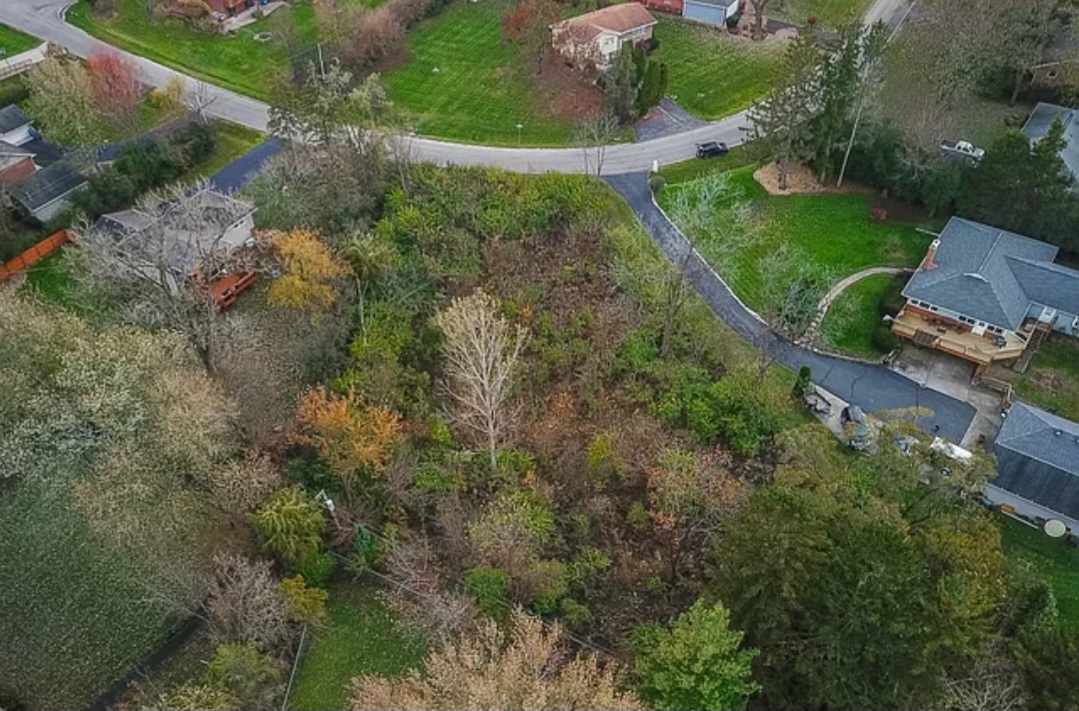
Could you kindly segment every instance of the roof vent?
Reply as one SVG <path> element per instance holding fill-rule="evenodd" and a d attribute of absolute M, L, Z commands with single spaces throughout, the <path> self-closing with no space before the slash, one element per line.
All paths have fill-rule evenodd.
<path fill-rule="evenodd" d="M 979 280 L 988 284 L 988 280 L 984 276 L 979 273 L 973 272 L 969 272 L 964 274 L 964 276 L 971 277 Z"/>
<path fill-rule="evenodd" d="M 1063 431 L 1058 429 L 1054 431 L 1054 436 L 1059 437 L 1063 435 Z"/>

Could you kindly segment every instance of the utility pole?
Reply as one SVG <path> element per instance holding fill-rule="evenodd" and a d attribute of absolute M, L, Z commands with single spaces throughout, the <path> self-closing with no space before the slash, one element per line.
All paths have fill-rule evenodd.
<path fill-rule="evenodd" d="M 324 60 L 323 55 L 322 42 L 318 42 L 317 46 L 321 78 L 325 80 L 325 71 Z"/>

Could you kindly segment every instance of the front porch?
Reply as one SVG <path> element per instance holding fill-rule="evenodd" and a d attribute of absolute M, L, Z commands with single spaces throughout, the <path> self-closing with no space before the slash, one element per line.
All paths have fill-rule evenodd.
<path fill-rule="evenodd" d="M 988 334 L 984 336 L 975 335 L 969 328 L 958 326 L 941 319 L 929 319 L 904 307 L 892 324 L 892 331 L 898 335 L 913 341 L 917 345 L 939 350 L 975 363 L 980 366 L 987 366 L 991 363 L 1016 359 L 1026 351 L 1027 340 L 1011 332 L 1000 335 Z"/>

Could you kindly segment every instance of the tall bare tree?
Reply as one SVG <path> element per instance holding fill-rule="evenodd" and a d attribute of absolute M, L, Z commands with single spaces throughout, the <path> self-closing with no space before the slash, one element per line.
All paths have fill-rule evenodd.
<path fill-rule="evenodd" d="M 617 134 L 619 126 L 617 119 L 608 111 L 603 111 L 582 121 L 578 125 L 576 135 L 576 141 L 582 153 L 585 174 L 601 177 L 607 148 Z"/>
<path fill-rule="evenodd" d="M 512 417 L 508 407 L 518 358 L 527 339 L 527 332 L 522 326 L 513 326 L 500 313 L 497 301 L 481 289 L 466 297 L 454 299 L 450 306 L 436 315 L 436 322 L 444 336 L 443 351 L 446 359 L 447 389 L 454 403 L 451 415 L 458 424 L 482 438 L 488 448 L 491 471 L 497 470 L 497 449 L 510 425 Z"/>

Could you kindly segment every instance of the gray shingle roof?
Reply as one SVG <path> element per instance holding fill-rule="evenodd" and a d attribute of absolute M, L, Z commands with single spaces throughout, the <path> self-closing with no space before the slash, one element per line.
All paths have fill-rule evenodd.
<path fill-rule="evenodd" d="M 18 106 L 13 104 L 0 109 L 0 133 L 7 133 L 14 130 L 31 123 L 30 119 L 26 116 Z"/>
<path fill-rule="evenodd" d="M 1032 141 L 1038 141 L 1045 137 L 1056 117 L 1060 116 L 1064 124 L 1064 136 L 1068 145 L 1061 151 L 1060 155 L 1070 173 L 1075 177 L 1079 177 L 1079 114 L 1076 110 L 1049 103 L 1039 102 L 1028 118 L 1022 130 Z"/>
<path fill-rule="evenodd" d="M 34 211 L 68 194 L 87 183 L 87 178 L 75 170 L 68 161 L 59 161 L 37 172 L 31 177 L 16 184 L 11 190 L 12 197 L 30 211 Z"/>
<path fill-rule="evenodd" d="M 1072 518 L 1079 518 L 1079 423 L 1073 422 L 1021 402 L 1016 402 L 1009 411 L 996 438 L 993 448 L 997 458 L 998 475 L 991 483 L 1014 494 Z"/>
<path fill-rule="evenodd" d="M 1008 264 L 1027 296 L 1034 302 L 1079 316 L 1079 273 L 1075 270 L 1054 263 L 1017 258 L 1006 257 Z"/>
<path fill-rule="evenodd" d="M 925 301 L 1005 329 L 1017 330 L 1030 306 L 1031 297 L 1010 264 L 1011 260 L 1020 259 L 1035 263 L 1051 263 L 1058 251 L 1054 246 L 1016 234 L 960 218 L 952 218 L 940 235 L 940 242 L 934 261 L 937 266 L 932 269 L 919 268 L 903 291 L 904 296 Z M 1074 288 L 1079 288 L 1079 273 L 1074 273 Z"/>

